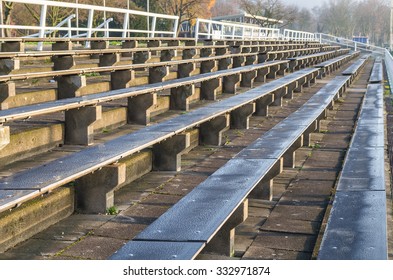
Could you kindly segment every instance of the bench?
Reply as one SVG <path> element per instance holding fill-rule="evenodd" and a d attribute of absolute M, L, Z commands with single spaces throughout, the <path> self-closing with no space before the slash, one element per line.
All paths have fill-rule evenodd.
<path fill-rule="evenodd" d="M 328 75 L 332 72 L 336 70 L 343 64 L 352 59 L 360 54 L 359 50 L 358 52 L 352 52 L 351 54 L 338 57 L 339 58 L 329 60 L 318 64 L 313 67 L 319 68 L 321 69 L 320 76 L 320 77 L 324 77 Z"/>
<path fill-rule="evenodd" d="M 289 71 L 292 72 L 308 66 L 313 65 L 331 58 L 349 53 L 349 49 L 342 49 L 338 51 L 332 51 L 313 54 L 309 55 L 300 56 L 287 59 L 291 62 L 289 62 Z"/>
<path fill-rule="evenodd" d="M 365 64 L 369 56 L 370 55 L 364 55 L 353 64 L 341 73 L 343 74 L 341 75 L 347 75 L 352 77 L 353 78 L 361 71 Z"/>
<path fill-rule="evenodd" d="M 383 68 L 382 61 L 381 59 L 377 59 L 374 64 L 369 81 L 369 83 L 379 83 L 383 82 Z"/>
<path fill-rule="evenodd" d="M 349 83 L 349 77 L 336 77 L 316 94 L 299 109 L 259 138 L 219 169 L 145 229 L 132 240 L 126 244 L 109 258 L 113 260 L 125 260 L 158 259 L 162 260 L 179 259 L 193 259 L 203 250 L 220 254 L 232 255 L 234 250 L 233 246 L 234 238 L 234 228 L 247 218 L 247 197 L 250 195 L 264 199 L 270 199 L 272 195 L 272 178 L 281 172 L 283 166 L 293 167 L 295 154 L 295 150 L 304 145 L 309 145 L 310 134 L 318 128 L 317 122 L 324 117 L 327 109 L 340 95 Z M 165 248 L 173 246 L 173 250 L 168 252 Z"/>
<path fill-rule="evenodd" d="M 384 121 L 383 84 L 369 84 L 363 102 L 356 128 L 349 147 L 338 183 L 331 210 L 318 255 L 318 259 L 325 260 L 387 260 L 387 228 L 384 154 L 385 145 L 384 140 Z"/>
<path fill-rule="evenodd" d="M 97 177 L 99 173 L 97 170 L 113 164 L 125 157 L 131 155 L 153 145 L 153 152 L 160 157 L 155 156 L 154 164 L 155 170 L 178 170 L 180 165 L 180 153 L 189 145 L 189 135 L 186 130 L 199 126 L 200 134 L 200 143 L 219 145 L 221 141 L 221 132 L 228 128 L 230 115 L 230 123 L 232 128 L 247 128 L 250 115 L 254 113 L 266 115 L 268 105 L 280 105 L 284 96 L 291 97 L 293 90 L 301 88 L 304 83 L 315 80 L 319 69 L 305 69 L 265 84 L 248 92 L 234 96 L 219 102 L 214 103 L 164 122 L 141 129 L 135 132 L 96 146 L 90 147 L 80 152 L 59 159 L 42 166 L 23 172 L 19 173 L 0 181 L 0 212 L 14 207 L 25 201 L 29 200 L 51 190 L 96 171 L 93 176 Z M 107 192 L 105 185 L 102 190 L 93 190 L 97 192 Z M 256 105 L 251 104 L 256 101 Z"/>

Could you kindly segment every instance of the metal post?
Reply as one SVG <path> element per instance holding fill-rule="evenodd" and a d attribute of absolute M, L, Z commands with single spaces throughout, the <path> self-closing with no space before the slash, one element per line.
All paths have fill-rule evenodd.
<path fill-rule="evenodd" d="M 154 16 L 152 22 L 152 27 L 151 29 L 152 33 L 150 33 L 150 37 L 154 38 L 155 37 L 156 21 L 156 16 Z"/>
<path fill-rule="evenodd" d="M 123 30 L 122 38 L 126 38 L 127 36 L 127 32 L 129 28 L 128 29 L 129 21 L 129 15 L 128 13 L 124 15 Z"/>
<path fill-rule="evenodd" d="M 174 22 L 173 33 L 173 38 L 176 38 L 177 36 L 178 28 L 179 18 L 177 18 L 177 20 L 176 18 Z M 191 25 L 190 28 L 191 30 Z"/>
<path fill-rule="evenodd" d="M 0 0 L 0 24 L 4 24 L 3 11 L 3 2 L 4 1 Z M 1 37 L 5 37 L 4 30 L 5 29 L 1 28 Z"/>
<path fill-rule="evenodd" d="M 40 23 L 39 38 L 44 38 L 45 36 L 46 19 L 47 9 L 47 5 L 45 4 L 44 6 L 43 4 L 41 8 Z M 37 50 L 41 51 L 43 48 L 43 42 L 39 42 L 38 45 Z"/>
<path fill-rule="evenodd" d="M 76 27 L 77 29 L 76 34 L 78 37 L 79 33 L 79 8 L 76 8 Z M 78 5 L 78 0 L 76 0 L 76 4 Z"/>
<path fill-rule="evenodd" d="M 89 11 L 88 20 L 88 24 L 87 29 L 88 27 L 87 36 L 85 37 L 90 38 L 91 38 L 92 34 L 92 29 L 94 14 L 94 9 L 92 9 Z M 85 47 L 87 48 L 90 47 L 90 41 L 86 41 Z"/>
<path fill-rule="evenodd" d="M 390 51 L 393 51 L 393 0 L 391 0 L 391 8 L 390 25 Z"/>
<path fill-rule="evenodd" d="M 198 40 L 199 34 L 199 18 L 197 18 L 195 26 L 195 33 L 194 35 L 196 40 Z"/>
<path fill-rule="evenodd" d="M 150 31 L 150 24 L 149 20 L 150 20 L 148 15 L 147 17 L 147 30 Z M 150 10 L 150 6 L 149 8 L 150 4 L 149 6 L 149 0 L 147 0 L 147 5 L 146 3 L 147 7 L 147 11 L 149 14 Z M 149 33 L 148 36 L 149 38 Z"/>
<path fill-rule="evenodd" d="M 213 34 L 212 29 L 212 24 L 213 23 L 209 22 L 208 27 L 208 39 L 212 39 L 212 32 Z"/>
<path fill-rule="evenodd" d="M 68 29 L 68 38 L 71 38 L 72 36 L 72 30 L 71 32 L 72 22 L 70 17 L 67 21 Z"/>

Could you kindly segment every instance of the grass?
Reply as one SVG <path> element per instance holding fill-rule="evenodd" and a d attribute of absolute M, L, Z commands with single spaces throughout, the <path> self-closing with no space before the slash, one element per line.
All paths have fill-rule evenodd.
<path fill-rule="evenodd" d="M 110 206 L 112 207 L 107 208 L 106 213 L 108 215 L 116 215 L 118 213 L 118 209 L 114 206 Z"/>

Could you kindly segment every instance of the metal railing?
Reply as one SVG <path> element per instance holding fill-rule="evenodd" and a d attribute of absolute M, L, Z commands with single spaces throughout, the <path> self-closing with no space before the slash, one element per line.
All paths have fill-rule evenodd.
<path fill-rule="evenodd" d="M 196 21 L 194 32 L 195 39 L 258 39 L 267 38 L 276 39 L 280 38 L 280 30 L 273 28 L 265 28 L 254 26 L 234 23 L 217 21 L 207 20 L 198 18 Z"/>
<path fill-rule="evenodd" d="M 298 41 L 314 41 L 316 40 L 315 35 L 314 33 L 300 31 L 287 29 L 285 29 L 284 28 L 283 37 L 285 40 Z"/>
<path fill-rule="evenodd" d="M 386 70 L 387 76 L 388 82 L 389 80 L 390 89 L 390 93 L 393 94 L 393 57 L 390 52 L 386 49 L 385 50 L 385 55 L 384 57 Z"/>
<path fill-rule="evenodd" d="M 9 0 L 8 2 L 31 5 L 34 9 L 34 6 L 39 6 L 40 12 L 40 17 L 39 26 L 35 25 L 12 25 L 0 24 L 0 29 L 23 30 L 28 32 L 31 30 L 38 30 L 38 37 L 43 39 L 46 35 L 56 31 L 64 31 L 79 34 L 79 32 L 86 32 L 89 39 L 95 32 L 103 31 L 106 34 L 103 36 L 109 36 L 109 32 L 116 32 L 121 33 L 123 38 L 127 37 L 129 33 L 145 34 L 149 37 L 153 37 L 157 35 L 175 37 L 177 36 L 177 29 L 179 17 L 175 16 L 160 14 L 117 8 L 62 2 L 35 0 Z M 75 27 L 51 26 L 47 26 L 48 18 L 48 7 L 60 7 L 64 9 L 77 10 L 75 9 L 86 11 L 88 15 L 86 27 L 80 27 L 79 24 L 74 24 Z M 97 13 L 109 13 L 122 15 L 123 20 L 122 27 L 118 28 L 109 28 L 109 25 L 104 24 L 105 28 L 93 26 L 94 20 Z M 131 22 L 129 17 L 142 17 L 150 21 L 149 28 L 143 29 L 130 28 Z M 165 30 L 159 30 L 158 25 L 158 20 L 166 21 L 166 24 L 160 24 L 168 29 Z M 70 19 L 69 25 L 71 25 L 74 19 Z"/>

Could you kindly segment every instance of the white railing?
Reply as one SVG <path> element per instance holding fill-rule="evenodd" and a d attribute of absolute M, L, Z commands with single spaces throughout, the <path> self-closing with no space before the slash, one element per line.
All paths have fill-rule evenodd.
<path fill-rule="evenodd" d="M 207 20 L 198 18 L 196 21 L 194 32 L 195 39 L 260 39 L 267 38 L 276 39 L 280 39 L 280 30 L 273 28 L 264 28 L 255 26 L 233 23 L 217 21 Z"/>
<path fill-rule="evenodd" d="M 284 29 L 283 36 L 283 37 L 285 40 L 296 41 L 304 41 L 302 42 L 309 41 L 316 41 L 315 34 L 313 33 L 300 31 L 287 29 Z"/>
<path fill-rule="evenodd" d="M 73 32 L 78 34 L 81 32 L 86 32 L 89 39 L 95 32 L 103 31 L 108 37 L 110 32 L 117 32 L 121 33 L 124 39 L 130 33 L 146 34 L 148 37 L 161 36 L 177 37 L 178 16 L 167 15 L 117 8 L 79 4 L 64 2 L 47 1 L 39 0 L 9 0 L 6 2 L 10 2 L 39 6 L 40 10 L 40 19 L 39 26 L 35 25 L 12 25 L 0 24 L 0 29 L 23 30 L 28 32 L 31 30 L 38 30 L 38 37 L 43 39 L 48 32 L 61 31 Z M 85 27 L 80 27 L 79 23 L 73 25 L 76 27 L 47 26 L 48 12 L 48 7 L 59 7 L 66 9 L 82 11 L 86 11 L 88 15 L 87 26 Z M 109 28 L 109 25 L 105 25 L 105 28 L 93 26 L 94 18 L 97 13 L 112 14 L 120 14 L 124 17 L 122 28 Z M 145 30 L 129 28 L 133 24 L 129 19 L 133 16 L 145 18 L 146 21 L 151 20 L 152 24 L 149 24 L 149 29 L 143 29 Z M 167 22 L 166 26 L 171 26 L 166 30 L 158 30 L 158 20 Z"/>
<path fill-rule="evenodd" d="M 386 69 L 388 81 L 389 81 L 390 89 L 390 93 L 393 94 L 393 57 L 389 51 L 385 49 L 385 57 L 384 57 Z"/>
<path fill-rule="evenodd" d="M 356 51 L 358 50 L 361 51 L 375 53 L 381 55 L 385 55 L 385 53 L 386 49 L 372 45 L 354 41 L 351 39 L 344 38 L 330 35 L 328 34 L 318 33 L 314 36 L 322 43 L 324 43 L 333 44 L 348 48 L 351 48 Z"/>

